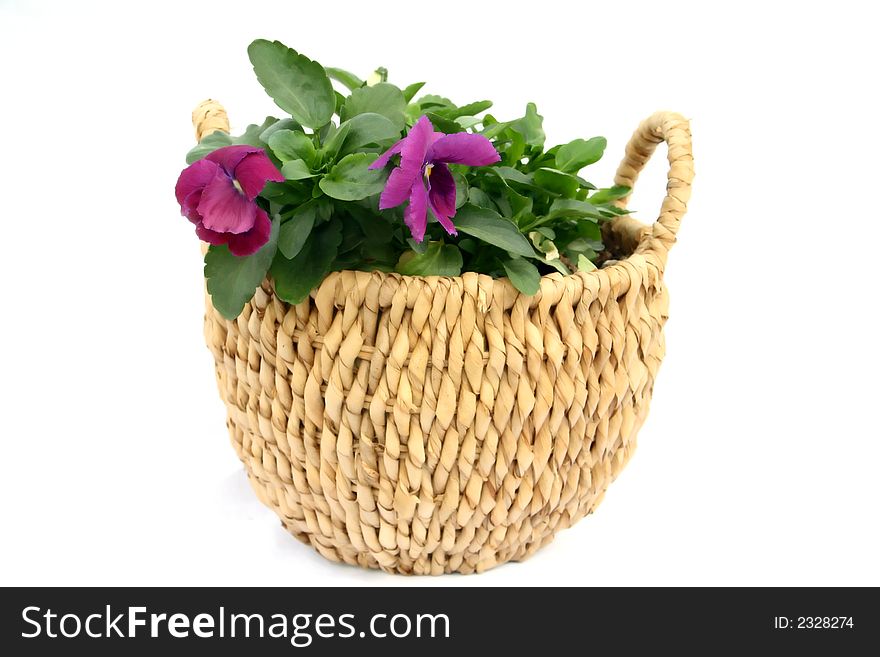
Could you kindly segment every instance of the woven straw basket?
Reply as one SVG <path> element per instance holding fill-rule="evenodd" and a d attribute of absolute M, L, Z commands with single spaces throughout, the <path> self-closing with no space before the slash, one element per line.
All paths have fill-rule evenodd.
<path fill-rule="evenodd" d="M 348 271 L 331 273 L 306 301 L 294 307 L 277 299 L 267 279 L 236 321 L 227 321 L 207 302 L 204 334 L 215 361 L 219 391 L 228 409 L 228 425 L 234 447 L 260 500 L 276 512 L 287 530 L 331 560 L 406 574 L 472 573 L 529 556 L 598 505 L 608 487 L 632 455 L 664 351 L 662 329 L 668 313 L 663 271 L 689 198 L 693 169 L 689 123 L 677 113 L 656 113 L 640 125 L 630 141 L 614 182 L 631 187 L 659 142 L 667 141 L 669 165 L 667 192 L 657 222 L 648 227 L 625 215 L 606 227 L 606 238 L 621 260 L 589 273 L 544 276 L 538 295 L 522 296 L 508 281 L 468 272 L 459 277 L 419 277 Z M 193 113 L 197 137 L 229 128 L 224 109 L 214 101 L 205 101 Z"/>

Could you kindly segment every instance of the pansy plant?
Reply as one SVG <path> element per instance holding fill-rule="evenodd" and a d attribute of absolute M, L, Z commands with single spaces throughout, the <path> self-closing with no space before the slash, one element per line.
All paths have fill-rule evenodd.
<path fill-rule="evenodd" d="M 467 270 L 509 279 L 523 294 L 536 293 L 543 273 L 591 270 L 608 255 L 601 241 L 600 223 L 623 212 L 614 202 L 630 193 L 627 187 L 597 189 L 579 175 L 583 168 L 601 159 L 606 141 L 599 136 L 545 149 L 542 118 L 530 102 L 523 117 L 503 122 L 486 113 L 492 104 L 484 100 L 458 106 L 445 97 L 430 94 L 417 97 L 424 82 L 400 88 L 388 82 L 386 69 L 378 69 L 365 81 L 342 69 L 326 68 L 278 42 L 256 40 L 248 50 L 257 78 L 285 115 L 250 127 L 238 138 L 219 131 L 205 137 L 189 154 L 175 191 L 183 215 L 194 225 L 197 236 L 210 244 L 205 257 L 205 275 L 214 306 L 228 319 L 236 317 L 268 274 L 278 296 L 289 303 L 301 303 L 329 272 L 346 269 L 392 271 L 407 275 L 458 275 Z"/>

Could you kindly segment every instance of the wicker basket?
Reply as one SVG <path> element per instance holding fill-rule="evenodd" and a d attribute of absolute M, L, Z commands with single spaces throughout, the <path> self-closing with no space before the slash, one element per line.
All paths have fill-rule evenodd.
<path fill-rule="evenodd" d="M 544 276 L 537 296 L 520 295 L 508 281 L 468 272 L 460 277 L 419 277 L 347 271 L 331 273 L 306 302 L 293 307 L 277 299 L 267 279 L 236 321 L 227 321 L 207 303 L 204 334 L 215 360 L 219 391 L 227 407 L 231 441 L 259 498 L 276 512 L 289 532 L 331 560 L 405 574 L 473 573 L 531 555 L 562 530 L 594 510 L 635 449 L 637 431 L 644 421 L 664 347 L 662 329 L 668 313 L 663 269 L 689 198 L 693 167 L 689 123 L 678 114 L 657 113 L 642 123 L 631 139 L 615 183 L 631 186 L 659 142 L 667 141 L 670 166 L 666 196 L 657 223 L 646 227 L 630 217 L 619 217 L 605 235 L 624 258 L 594 272 Z M 218 103 L 206 100 L 193 114 L 197 137 L 228 128 L 226 114 Z"/>

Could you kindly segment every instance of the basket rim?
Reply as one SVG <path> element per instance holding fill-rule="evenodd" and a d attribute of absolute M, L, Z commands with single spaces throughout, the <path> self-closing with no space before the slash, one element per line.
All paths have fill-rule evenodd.
<path fill-rule="evenodd" d="M 336 270 L 328 273 L 301 303 L 313 303 L 320 297 L 335 289 L 341 278 L 363 281 L 367 278 L 409 287 L 410 283 L 419 282 L 430 288 L 448 290 L 454 287 L 464 289 L 476 279 L 477 288 L 497 297 L 506 311 L 518 303 L 531 308 L 547 303 L 549 297 L 551 305 L 560 302 L 565 291 L 572 292 L 572 301 L 578 304 L 584 296 L 594 297 L 604 290 L 619 298 L 627 294 L 634 283 L 641 286 L 644 280 L 660 281 L 663 277 L 663 259 L 650 248 L 651 238 L 650 233 L 646 231 L 633 252 L 610 265 L 587 272 L 577 271 L 567 275 L 557 272 L 542 275 L 539 289 L 534 295 L 528 295 L 518 290 L 507 277 L 494 277 L 476 272 L 464 272 L 457 276 L 433 276 L 409 275 L 378 270 Z M 297 305 L 286 301 L 277 296 L 271 275 L 267 275 L 263 285 L 264 292 L 270 294 L 285 306 L 293 307 Z"/>

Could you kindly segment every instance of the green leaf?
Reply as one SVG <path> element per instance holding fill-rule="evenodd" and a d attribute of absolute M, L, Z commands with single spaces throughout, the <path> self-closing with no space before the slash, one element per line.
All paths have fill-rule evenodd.
<path fill-rule="evenodd" d="M 463 116 L 474 115 L 478 114 L 492 107 L 493 105 L 492 101 L 487 100 L 483 100 L 467 104 L 458 108 L 454 118 L 458 118 Z"/>
<path fill-rule="evenodd" d="M 216 131 L 210 135 L 203 137 L 202 141 L 187 154 L 187 163 L 190 164 L 204 157 L 213 151 L 219 148 L 231 145 L 247 145 L 259 148 L 265 148 L 263 134 L 271 134 L 282 121 L 272 117 L 267 117 L 261 125 L 253 124 L 248 125 L 244 133 L 237 137 L 233 137 L 222 131 Z"/>
<path fill-rule="evenodd" d="M 535 294 L 539 290 L 541 276 L 536 266 L 527 260 L 519 257 L 506 260 L 502 263 L 505 271 L 512 284 L 521 292 L 530 296 Z"/>
<path fill-rule="evenodd" d="M 378 158 L 375 154 L 363 153 L 355 153 L 344 156 L 322 179 L 319 184 L 321 190 L 329 196 L 333 198 L 345 201 L 360 200 L 381 192 L 385 184 L 387 173 L 383 170 L 369 170 L 367 167 Z"/>
<path fill-rule="evenodd" d="M 580 254 L 578 257 L 577 267 L 579 271 L 587 272 L 597 269 L 596 265 L 592 262 L 584 255 Z"/>
<path fill-rule="evenodd" d="M 317 216 L 317 206 L 320 201 L 312 200 L 297 208 L 290 217 L 281 226 L 278 241 L 278 248 L 287 259 L 292 259 L 300 253 L 316 222 Z"/>
<path fill-rule="evenodd" d="M 303 160 L 309 167 L 315 163 L 316 149 L 311 138 L 302 132 L 283 129 L 274 132 L 269 137 L 267 143 L 269 147 L 279 160 L 286 162 L 293 160 Z"/>
<path fill-rule="evenodd" d="M 584 254 L 590 257 L 595 256 L 595 250 L 592 246 L 597 243 L 595 241 L 579 237 L 571 241 L 564 247 L 564 251 L 569 254 Z"/>
<path fill-rule="evenodd" d="M 504 163 L 514 168 L 520 161 L 524 154 L 526 145 L 523 136 L 518 132 L 514 130 L 509 130 L 504 133 L 504 137 L 510 136 L 510 142 L 504 150 L 502 155 Z"/>
<path fill-rule="evenodd" d="M 422 254 L 409 250 L 404 252 L 397 263 L 396 270 L 399 274 L 414 276 L 458 276 L 461 272 L 463 258 L 458 248 L 454 245 L 446 245 L 440 241 L 431 242 Z"/>
<path fill-rule="evenodd" d="M 431 122 L 435 130 L 448 134 L 461 132 L 465 129 L 454 120 L 446 118 L 432 111 L 429 111 L 424 113 Z"/>
<path fill-rule="evenodd" d="M 588 241 L 591 248 L 601 245 L 602 236 L 600 226 L 594 221 L 590 220 L 578 222 L 576 230 L 579 237 Z"/>
<path fill-rule="evenodd" d="M 256 147 L 263 148 L 264 144 L 261 139 L 261 134 L 280 121 L 274 117 L 266 117 L 261 125 L 253 124 L 248 125 L 243 134 L 234 138 L 234 144 L 248 145 Z"/>
<path fill-rule="evenodd" d="M 484 118 L 484 128 L 481 134 L 490 140 L 498 136 L 506 130 L 513 127 L 516 122 L 514 121 L 500 122 L 494 122 L 487 125 L 485 117 Z"/>
<path fill-rule="evenodd" d="M 342 240 L 339 246 L 335 264 L 338 265 L 342 256 L 347 256 L 344 260 L 348 263 L 360 260 L 360 248 L 364 243 L 366 238 L 359 224 L 354 221 L 349 221 L 345 218 L 341 216 L 342 236 Z"/>
<path fill-rule="evenodd" d="M 494 200 L 503 215 L 514 218 L 518 222 L 523 214 L 531 213 L 533 208 L 533 200 L 534 194 L 522 194 L 514 187 L 520 185 L 534 191 L 546 193 L 545 189 L 535 183 L 531 174 L 525 174 L 512 167 L 490 167 L 488 171 L 495 174 L 503 183 L 506 189 L 500 197 L 496 196 Z"/>
<path fill-rule="evenodd" d="M 588 140 L 576 139 L 560 147 L 556 155 L 556 167 L 560 170 L 567 173 L 577 173 L 581 169 L 600 160 L 608 143 L 604 137 L 595 137 Z"/>
<path fill-rule="evenodd" d="M 204 136 L 200 142 L 187 153 L 186 158 L 186 163 L 191 164 L 203 158 L 215 150 L 233 144 L 233 140 L 228 133 L 221 131 L 216 131 L 208 135 Z"/>
<path fill-rule="evenodd" d="M 548 219 L 571 218 L 582 218 L 587 217 L 595 220 L 602 216 L 595 207 L 591 203 L 574 199 L 557 199 L 551 204 L 548 215 Z"/>
<path fill-rule="evenodd" d="M 248 49 L 249 57 L 259 81 L 269 95 L 279 107 L 287 112 L 302 125 L 314 129 L 318 128 L 329 122 L 335 110 L 335 95 L 331 83 L 322 66 L 277 41 L 271 42 L 261 38 L 251 43 Z"/>
<path fill-rule="evenodd" d="M 534 250 L 525 237 L 520 233 L 515 224 L 499 215 L 491 210 L 467 204 L 460 209 L 454 219 L 455 225 L 458 230 L 511 253 L 522 256 L 531 257 L 536 256 Z"/>
<path fill-rule="evenodd" d="M 260 194 L 260 196 L 278 205 L 298 205 L 306 201 L 310 197 L 311 189 L 306 190 L 303 185 L 295 182 L 289 182 L 281 183 L 269 181 L 265 186 Z"/>
<path fill-rule="evenodd" d="M 432 242 L 424 240 L 421 242 L 417 242 L 411 237 L 407 237 L 405 241 L 410 246 L 410 250 L 420 255 L 425 253 Z"/>
<path fill-rule="evenodd" d="M 331 128 L 330 132 L 322 138 L 323 144 L 320 151 L 321 159 L 323 163 L 335 161 L 343 144 L 348 136 L 351 126 L 348 122 L 344 122 L 338 128 L 330 124 Z"/>
<path fill-rule="evenodd" d="M 431 107 L 436 108 L 442 108 L 455 107 L 454 103 L 447 98 L 432 94 L 426 94 L 418 99 L 417 104 L 424 110 Z"/>
<path fill-rule="evenodd" d="M 343 221 L 352 219 L 359 224 L 365 236 L 367 243 L 375 243 L 387 245 L 392 241 L 393 231 L 390 213 L 377 215 L 374 210 L 366 208 L 354 203 L 335 203 L 332 208 L 328 198 L 328 212 L 324 220 L 329 219 L 329 210 L 343 214 Z"/>
<path fill-rule="evenodd" d="M 284 118 L 269 126 L 259 135 L 259 139 L 267 145 L 272 135 L 277 132 L 283 130 L 288 130 L 296 132 L 304 132 L 302 127 L 296 120 L 289 118 Z"/>
<path fill-rule="evenodd" d="M 467 201 L 473 205 L 494 211 L 497 209 L 497 206 L 488 194 L 478 187 L 470 187 L 468 191 L 468 197 Z"/>
<path fill-rule="evenodd" d="M 484 111 L 492 107 L 493 102 L 486 100 L 471 103 L 461 107 L 452 107 L 437 110 L 437 113 L 448 119 L 456 119 L 463 116 L 474 115 Z"/>
<path fill-rule="evenodd" d="M 470 254 L 475 254 L 479 248 L 477 241 L 471 238 L 464 238 L 458 241 L 458 246 L 460 250 Z"/>
<path fill-rule="evenodd" d="M 460 173 L 456 172 L 452 174 L 456 185 L 456 200 L 455 205 L 456 209 L 460 208 L 468 201 L 469 187 L 466 176 Z"/>
<path fill-rule="evenodd" d="M 579 182 L 574 176 L 551 168 L 543 167 L 535 171 L 533 175 L 533 179 L 536 184 L 556 194 L 569 198 L 574 198 L 579 187 Z"/>
<path fill-rule="evenodd" d="M 579 194 L 583 193 L 584 197 L 580 199 L 583 200 L 586 198 L 586 192 L 590 190 L 594 190 L 597 188 L 593 184 L 583 178 L 579 175 L 575 175 L 575 177 L 578 181 L 581 188 L 579 191 Z"/>
<path fill-rule="evenodd" d="M 611 202 L 627 196 L 631 191 L 631 187 L 620 185 L 616 185 L 610 188 L 604 188 L 597 191 L 589 197 L 589 202 L 595 204 L 603 204 Z"/>
<path fill-rule="evenodd" d="M 554 268 L 562 274 L 566 276 L 571 274 L 571 272 L 567 266 L 558 258 L 550 260 L 543 258 L 538 259 L 545 264 Z"/>
<path fill-rule="evenodd" d="M 389 83 L 383 82 L 372 86 L 363 87 L 353 90 L 343 107 L 341 118 L 346 121 L 357 115 L 367 113 L 375 113 L 383 115 L 391 121 L 400 133 L 405 127 L 404 111 L 407 103 L 400 89 Z"/>
<path fill-rule="evenodd" d="M 301 159 L 296 159 L 284 163 L 281 168 L 282 175 L 288 180 L 300 180 L 314 177 L 317 175 L 311 171 L 308 165 Z"/>
<path fill-rule="evenodd" d="M 536 185 L 532 174 L 526 174 L 512 167 L 506 166 L 494 166 L 486 170 L 489 172 L 495 174 L 501 178 L 504 182 L 511 182 L 542 191 L 540 187 Z"/>
<path fill-rule="evenodd" d="M 482 119 L 473 116 L 464 116 L 456 117 L 455 122 L 465 130 L 473 128 L 482 122 Z"/>
<path fill-rule="evenodd" d="M 370 112 L 356 115 L 341 125 L 349 125 L 348 132 L 339 151 L 342 155 L 373 145 L 383 148 L 398 140 L 401 134 L 394 124 L 386 117 L 380 114 Z"/>
<path fill-rule="evenodd" d="M 524 117 L 512 123 L 511 127 L 521 133 L 526 143 L 531 146 L 542 147 L 544 144 L 546 136 L 543 127 L 543 117 L 537 113 L 536 105 L 533 103 L 528 103 L 526 109 L 526 113 Z"/>
<path fill-rule="evenodd" d="M 233 320 L 240 314 L 244 306 L 253 296 L 256 289 L 266 276 L 276 252 L 279 229 L 279 220 L 277 216 L 273 219 L 269 241 L 255 253 L 249 256 L 239 257 L 231 254 L 226 245 L 211 245 L 204 258 L 204 275 L 207 280 L 207 288 L 214 306 L 225 319 Z"/>
<path fill-rule="evenodd" d="M 355 75 L 343 69 L 331 67 L 325 67 L 325 72 L 330 78 L 338 81 L 350 90 L 353 90 L 364 86 L 365 82 Z"/>
<path fill-rule="evenodd" d="M 633 211 L 625 208 L 618 207 L 614 205 L 603 205 L 598 208 L 600 212 L 603 216 L 610 217 L 632 214 Z"/>
<path fill-rule="evenodd" d="M 406 102 L 409 103 L 415 95 L 425 84 L 425 82 L 417 82 L 407 86 L 402 92 Z"/>
<path fill-rule="evenodd" d="M 291 259 L 276 257 L 271 267 L 271 273 L 274 281 L 275 291 L 279 298 L 291 304 L 299 304 L 307 298 L 312 289 L 318 286 L 330 270 L 330 266 L 337 254 L 337 250 L 342 240 L 341 223 L 338 219 L 334 218 L 314 229 L 297 255 Z"/>

